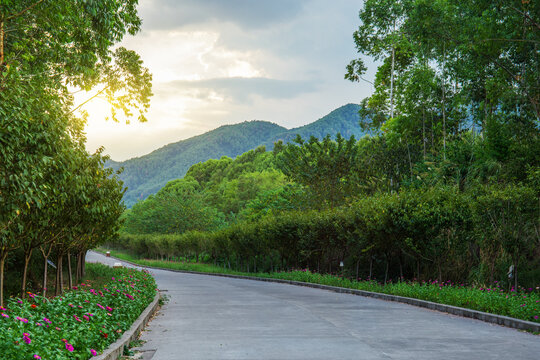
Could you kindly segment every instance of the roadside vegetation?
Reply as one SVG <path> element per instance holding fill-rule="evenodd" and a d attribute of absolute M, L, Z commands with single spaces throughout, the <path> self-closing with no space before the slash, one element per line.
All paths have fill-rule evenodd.
<path fill-rule="evenodd" d="M 0 310 L 0 333 L 2 337 L 0 344 L 0 352 L 5 359 L 87 359 L 98 355 L 125 332 L 154 298 L 156 294 L 156 284 L 152 276 L 147 273 L 129 269 L 115 269 L 99 264 L 87 264 L 87 278 L 62 295 L 54 298 L 47 298 L 29 292 L 26 299 L 10 298 Z"/>

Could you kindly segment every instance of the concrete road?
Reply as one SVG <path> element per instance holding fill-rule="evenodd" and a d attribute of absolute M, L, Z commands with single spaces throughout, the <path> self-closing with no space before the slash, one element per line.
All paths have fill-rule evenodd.
<path fill-rule="evenodd" d="M 293 285 L 152 270 L 159 287 L 169 297 L 169 301 L 151 322 L 141 338 L 145 343 L 141 348 L 146 359 L 158 360 L 239 359 L 407 359 L 523 359 L 540 360 L 540 336 L 474 320 L 432 311 L 408 305 Z M 115 260 L 90 252 L 87 261 L 112 264 Z"/>

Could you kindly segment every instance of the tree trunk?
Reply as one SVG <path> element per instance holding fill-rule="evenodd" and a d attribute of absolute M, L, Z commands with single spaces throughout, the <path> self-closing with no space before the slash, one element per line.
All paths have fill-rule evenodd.
<path fill-rule="evenodd" d="M 0 70 L 2 70 L 4 63 L 4 40 L 5 36 L 4 25 L 4 21 L 0 22 Z"/>
<path fill-rule="evenodd" d="M 71 253 L 69 252 L 67 253 L 68 267 L 68 283 L 69 289 L 72 289 L 73 287 L 72 271 L 71 262 Z"/>
<path fill-rule="evenodd" d="M 22 276 L 21 289 L 21 298 L 24 299 L 25 297 L 26 284 L 27 278 L 28 266 L 32 253 L 32 249 L 30 249 L 27 254 L 26 252 L 24 255 L 24 267 Z"/>
<path fill-rule="evenodd" d="M 359 264 L 360 260 L 358 258 L 356 265 L 356 279 L 358 282 L 359 276 Z"/>
<path fill-rule="evenodd" d="M 401 257 L 399 257 L 399 263 L 400 277 L 400 281 L 402 281 L 404 277 L 403 274 L 403 267 L 401 259 Z"/>
<path fill-rule="evenodd" d="M 389 265 L 388 257 L 386 257 L 386 261 L 385 276 L 384 284 L 386 285 L 388 277 Z"/>
<path fill-rule="evenodd" d="M 4 306 L 3 299 L 4 277 L 4 271 L 5 261 L 7 257 L 8 253 L 9 252 L 2 252 L 0 255 L 0 306 Z"/>
<path fill-rule="evenodd" d="M 87 250 L 85 250 L 82 252 L 81 259 L 81 278 L 84 278 L 86 275 L 86 256 Z"/>
<path fill-rule="evenodd" d="M 57 257 L 56 281 L 55 288 L 55 296 L 56 296 L 60 295 L 63 291 L 63 281 L 62 264 L 63 256 L 59 254 Z"/>
<path fill-rule="evenodd" d="M 81 279 L 81 257 L 82 252 L 80 250 L 77 254 L 76 258 L 77 258 L 76 264 L 75 281 L 76 284 L 79 284 Z"/>
<path fill-rule="evenodd" d="M 373 258 L 374 257 L 370 256 L 370 261 L 369 276 L 369 280 L 373 279 L 372 278 L 372 272 L 373 262 Z"/>
<path fill-rule="evenodd" d="M 417 258 L 417 281 L 420 281 L 420 262 Z"/>
<path fill-rule="evenodd" d="M 46 297 L 47 285 L 48 261 L 48 257 L 44 255 L 44 268 L 43 281 L 42 288 L 43 286 L 42 292 L 42 296 Z"/>
<path fill-rule="evenodd" d="M 394 79 L 395 59 L 395 47 L 393 44 L 392 49 L 392 55 L 391 70 L 390 99 L 391 104 L 390 105 L 391 107 L 390 112 L 391 110 L 390 118 L 394 118 L 394 98 L 393 94 L 394 86 Z M 395 25 L 396 27 L 395 20 L 394 21 L 394 32 L 395 30 Z"/>
<path fill-rule="evenodd" d="M 517 293 L 518 287 L 518 279 L 517 262 L 516 265 L 514 267 L 514 288 L 516 291 Z"/>
<path fill-rule="evenodd" d="M 422 134 L 423 152 L 423 158 L 425 162 L 426 156 L 426 144 L 425 125 L 425 108 L 423 104 L 422 109 Z"/>
<path fill-rule="evenodd" d="M 445 105 L 446 107 L 445 90 L 445 67 L 446 57 L 445 42 L 443 42 L 443 64 L 442 85 L 442 104 L 443 126 L 443 159 L 446 160 L 446 112 Z"/>

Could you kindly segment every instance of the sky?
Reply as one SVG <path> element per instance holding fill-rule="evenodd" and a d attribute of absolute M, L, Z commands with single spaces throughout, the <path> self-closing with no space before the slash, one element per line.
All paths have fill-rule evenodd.
<path fill-rule="evenodd" d="M 146 123 L 105 121 L 108 107 L 104 100 L 96 99 L 85 106 L 90 116 L 87 127 L 87 150 L 92 152 L 102 145 L 113 160 L 120 161 L 144 155 L 167 144 L 198 135 L 223 125 L 239 123 L 248 120 L 266 120 L 291 129 L 315 121 L 336 108 L 349 103 L 358 103 L 373 92 L 370 83 L 353 83 L 344 79 L 345 66 L 357 56 L 352 36 L 359 24 L 358 14 L 363 1 L 340 0 L 140 0 L 138 10 L 143 23 L 141 32 L 134 36 L 127 36 L 120 45 L 137 52 L 153 75 L 153 95 Z M 376 70 L 373 62 L 366 60 L 369 69 L 366 78 L 372 79 Z"/>

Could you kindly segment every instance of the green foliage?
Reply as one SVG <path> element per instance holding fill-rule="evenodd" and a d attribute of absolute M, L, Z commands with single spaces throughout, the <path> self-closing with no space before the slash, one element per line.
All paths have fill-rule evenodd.
<path fill-rule="evenodd" d="M 350 104 L 338 108 L 322 118 L 310 124 L 301 127 L 288 130 L 275 124 L 262 121 L 253 121 L 232 125 L 227 125 L 198 136 L 167 145 L 147 155 L 122 162 L 109 161 L 108 165 L 115 169 L 124 168 L 121 178 L 128 188 L 124 199 L 127 206 L 131 207 L 138 201 L 156 193 L 169 181 L 183 177 L 192 166 L 196 167 L 200 164 L 205 164 L 207 177 L 212 173 L 212 165 L 207 161 L 211 159 L 234 158 L 259 146 L 264 146 L 268 149 L 272 149 L 275 142 L 280 140 L 286 143 L 293 140 L 298 134 L 306 138 L 313 136 L 322 138 L 328 134 L 335 136 L 338 132 L 347 137 L 354 135 L 359 138 L 364 134 L 358 125 L 359 118 L 358 111 L 358 105 Z M 199 178 L 193 174 L 188 174 L 203 184 L 208 179 Z M 203 171 L 198 167 L 196 172 Z M 221 170 L 216 168 L 216 173 Z M 221 167 L 225 163 L 219 163 Z"/>
<path fill-rule="evenodd" d="M 95 96 L 104 95 L 111 104 L 111 117 L 117 119 L 116 112 L 121 111 L 125 117 L 137 116 L 143 122 L 151 94 L 151 76 L 136 53 L 120 47 L 113 51 L 112 47 L 128 33 L 134 35 L 142 24 L 136 13 L 136 1 L 22 1 L 3 1 L 0 5 L 0 171 L 3 175 L 0 184 L 0 305 L 3 301 L 3 282 L 4 266 L 12 250 L 20 248 L 24 259 L 22 270 L 21 293 L 25 293 L 28 262 L 33 251 L 39 249 L 46 259 L 53 253 L 58 257 L 57 292 L 61 292 L 63 286 L 61 261 L 65 254 L 75 253 L 79 255 L 77 275 L 81 275 L 82 253 L 115 234 L 119 226 L 118 219 L 124 208 L 121 201 L 124 190 L 116 172 L 103 166 L 107 159 L 101 155 L 102 149 L 91 155 L 84 150 L 84 120 L 73 115 L 87 102 L 75 106 L 70 90 L 94 90 Z M 46 265 L 42 288 L 47 288 Z"/>
<path fill-rule="evenodd" d="M 299 145 L 287 144 L 279 154 L 279 167 L 289 179 L 308 188 L 310 192 L 311 201 L 323 207 L 327 201 L 331 208 L 341 203 L 348 194 L 358 189 L 358 184 L 355 171 L 358 150 L 354 136 L 347 140 L 338 133 L 334 142 L 328 134 L 322 141 L 312 136 L 307 143 L 298 135 L 294 142 Z"/>
<path fill-rule="evenodd" d="M 299 267 L 331 272 L 340 271 L 338 265 L 343 260 L 345 273 L 372 277 L 379 276 L 385 280 L 404 277 L 422 279 L 436 278 L 457 281 L 470 277 L 477 285 L 505 281 L 507 264 L 513 264 L 529 275 L 538 247 L 538 197 L 530 187 L 519 186 L 503 190 L 491 189 L 462 193 L 455 187 L 440 186 L 431 188 L 405 189 L 397 193 L 380 193 L 362 198 L 343 206 L 321 210 L 299 211 L 273 210 L 265 215 L 254 215 L 218 231 L 188 233 L 172 236 L 166 244 L 160 236 L 126 235 L 108 245 L 118 249 L 126 249 L 138 256 L 149 256 L 155 258 L 193 258 L 194 254 L 225 265 L 241 271 L 287 269 Z M 526 274 L 529 286 L 536 286 L 539 280 Z M 476 269 L 489 267 L 489 272 L 472 275 Z"/>
<path fill-rule="evenodd" d="M 88 264 L 90 274 L 108 277 L 108 282 L 102 287 L 95 287 L 90 279 L 64 295 L 50 300 L 31 293 L 29 300 L 12 299 L 1 309 L 0 328 L 3 338 L 0 347 L 0 351 L 4 357 L 11 359 L 30 359 L 37 355 L 44 359 L 48 358 L 63 359 L 89 359 L 94 356 L 91 351 L 100 353 L 123 334 L 154 298 L 156 293 L 156 282 L 148 273 L 125 269 L 112 269 L 104 265 Z"/>
<path fill-rule="evenodd" d="M 125 219 L 124 231 L 131 233 L 147 234 L 156 233 L 166 234 L 177 233 L 193 230 L 211 230 L 219 227 L 223 222 L 224 216 L 215 209 L 210 207 L 205 206 L 202 192 L 199 183 L 192 178 L 188 177 L 170 182 L 155 195 L 151 196 L 144 201 L 138 203 L 126 214 Z"/>

